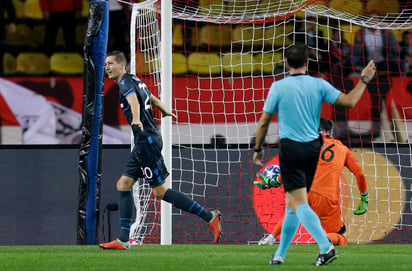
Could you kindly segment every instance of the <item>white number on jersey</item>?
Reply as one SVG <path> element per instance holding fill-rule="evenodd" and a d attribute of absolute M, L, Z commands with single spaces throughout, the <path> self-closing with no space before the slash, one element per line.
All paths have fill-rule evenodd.
<path fill-rule="evenodd" d="M 150 93 L 148 93 L 148 89 L 146 85 L 142 82 L 140 82 L 138 86 L 139 86 L 139 88 L 143 90 L 146 94 L 145 105 L 145 110 L 150 110 L 151 108 L 150 97 Z"/>

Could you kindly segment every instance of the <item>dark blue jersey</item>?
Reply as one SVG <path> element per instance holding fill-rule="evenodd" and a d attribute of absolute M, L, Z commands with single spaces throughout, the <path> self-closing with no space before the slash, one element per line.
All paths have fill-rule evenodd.
<path fill-rule="evenodd" d="M 152 114 L 151 93 L 144 82 L 137 77 L 131 74 L 125 74 L 119 84 L 120 105 L 129 124 L 131 124 L 133 118 L 131 109 L 127 99 L 128 95 L 136 94 L 140 107 L 140 120 L 143 125 L 144 131 L 142 132 L 138 126 L 133 125 L 132 128 L 134 136 L 134 147 L 130 154 L 129 160 L 124 170 L 123 175 L 136 179 L 141 178 L 145 178 L 152 188 L 163 184 L 169 174 L 166 167 L 161 153 L 163 144 L 162 139 L 158 131 Z"/>
<path fill-rule="evenodd" d="M 122 79 L 119 83 L 119 89 L 120 105 L 129 124 L 131 124 L 132 120 L 132 112 L 129 104 L 127 100 L 127 97 L 132 94 L 136 94 L 138 101 L 140 105 L 140 120 L 143 125 L 145 134 L 147 135 L 154 134 L 159 135 L 153 116 L 152 111 L 152 106 L 150 98 L 151 94 L 152 95 L 145 83 L 138 78 L 134 75 L 130 74 L 125 74 Z M 133 129 L 134 134 L 136 138 L 136 129 Z"/>

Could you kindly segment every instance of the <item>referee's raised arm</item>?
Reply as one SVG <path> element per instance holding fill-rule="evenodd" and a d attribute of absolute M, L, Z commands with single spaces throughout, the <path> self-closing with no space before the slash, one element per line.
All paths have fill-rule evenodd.
<path fill-rule="evenodd" d="M 341 93 L 335 103 L 337 105 L 339 105 L 351 108 L 355 106 L 362 96 L 367 85 L 373 78 L 375 74 L 376 70 L 375 62 L 372 59 L 363 70 L 362 70 L 359 82 L 358 83 L 349 93 Z"/>

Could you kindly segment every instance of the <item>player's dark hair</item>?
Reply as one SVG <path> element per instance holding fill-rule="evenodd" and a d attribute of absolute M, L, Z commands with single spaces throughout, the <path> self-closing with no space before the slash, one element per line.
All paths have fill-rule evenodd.
<path fill-rule="evenodd" d="M 106 57 L 113 56 L 115 56 L 116 62 L 120 63 L 124 62 L 126 67 L 127 65 L 127 59 L 124 53 L 120 51 L 111 51 L 106 54 Z"/>
<path fill-rule="evenodd" d="M 322 131 L 324 131 L 328 133 L 331 133 L 333 126 L 333 125 L 332 121 L 327 118 L 321 118 L 320 120 L 319 129 Z"/>
<path fill-rule="evenodd" d="M 292 68 L 297 69 L 302 67 L 307 64 L 306 63 L 309 56 L 309 52 L 307 46 L 304 44 L 300 44 L 300 43 L 294 45 L 286 50 L 285 56 L 287 60 L 288 65 Z"/>

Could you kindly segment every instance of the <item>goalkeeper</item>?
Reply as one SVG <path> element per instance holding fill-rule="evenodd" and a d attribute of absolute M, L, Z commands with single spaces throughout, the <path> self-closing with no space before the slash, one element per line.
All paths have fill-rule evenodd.
<path fill-rule="evenodd" d="M 331 136 L 333 123 L 329 119 L 321 118 L 319 127 L 323 134 L 324 144 L 321 149 L 317 168 L 311 188 L 308 194 L 308 202 L 320 218 L 321 224 L 334 245 L 347 245 L 347 240 L 344 235 L 345 231 L 344 217 L 341 212 L 340 189 L 340 179 L 343 167 L 346 166 L 356 177 L 358 186 L 361 196 L 361 200 L 357 208 L 354 212 L 355 215 L 361 215 L 367 212 L 368 206 L 368 196 L 366 179 L 363 170 L 349 149 L 340 141 Z M 283 216 L 270 233 L 259 241 L 258 245 L 273 245 L 280 236 L 283 219 Z M 257 175 L 264 181 L 253 183 L 263 189 L 280 185 L 277 185 L 266 177 L 260 174 Z"/>

